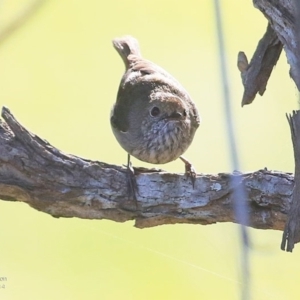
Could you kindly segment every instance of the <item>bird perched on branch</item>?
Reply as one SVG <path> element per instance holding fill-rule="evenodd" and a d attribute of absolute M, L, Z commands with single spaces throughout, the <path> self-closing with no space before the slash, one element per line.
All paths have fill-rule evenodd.
<path fill-rule="evenodd" d="M 197 108 L 186 91 L 177 80 L 160 67 L 142 57 L 140 51 L 138 41 L 134 38 L 130 36 L 113 39 L 113 45 L 125 63 L 125 72 L 121 80 L 115 105 L 113 106 L 110 119 L 112 130 L 118 142 L 128 154 L 128 170 L 133 171 L 130 162 L 130 155 L 131 155 L 142 161 L 154 164 L 164 164 L 175 160 L 179 157 L 185 164 L 187 173 L 191 176 L 195 176 L 192 166 L 182 155 L 191 144 L 195 133 L 200 123 L 200 119 Z"/>

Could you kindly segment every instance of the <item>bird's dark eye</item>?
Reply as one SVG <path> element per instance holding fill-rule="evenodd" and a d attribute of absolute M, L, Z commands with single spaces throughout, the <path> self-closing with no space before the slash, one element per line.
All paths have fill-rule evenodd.
<path fill-rule="evenodd" d="M 159 115 L 160 113 L 160 109 L 157 107 L 153 107 L 150 112 L 150 115 L 153 117 L 155 117 Z"/>

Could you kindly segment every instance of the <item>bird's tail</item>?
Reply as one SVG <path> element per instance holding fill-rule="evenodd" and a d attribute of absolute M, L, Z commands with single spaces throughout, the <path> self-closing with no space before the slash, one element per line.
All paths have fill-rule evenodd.
<path fill-rule="evenodd" d="M 117 38 L 113 39 L 113 45 L 114 47 L 122 58 L 125 64 L 127 70 L 130 66 L 131 62 L 130 55 L 135 55 L 133 56 L 141 57 L 141 55 L 138 41 L 134 38 L 131 36 L 123 36 L 125 37 Z"/>

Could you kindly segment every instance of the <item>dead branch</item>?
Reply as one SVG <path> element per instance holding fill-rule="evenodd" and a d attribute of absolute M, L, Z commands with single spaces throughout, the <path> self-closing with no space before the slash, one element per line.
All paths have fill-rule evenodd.
<path fill-rule="evenodd" d="M 242 74 L 242 79 L 244 87 L 244 93 L 242 105 L 251 103 L 258 92 L 261 96 L 265 91 L 267 82 L 271 74 L 273 68 L 278 60 L 283 46 L 290 68 L 290 74 L 299 90 L 300 90 L 300 75 L 297 71 L 300 65 L 299 38 L 298 22 L 296 17 L 298 13 L 297 1 L 293 0 L 253 0 L 254 6 L 260 10 L 267 19 L 269 24 L 266 33 L 258 44 L 257 48 L 249 65 L 248 64 L 246 55 L 242 52 L 239 53 L 238 60 L 238 67 Z"/>
<path fill-rule="evenodd" d="M 246 56 L 244 52 L 239 52 L 238 57 L 238 67 L 241 73 L 242 80 L 244 87 L 244 92 L 242 102 L 242 106 L 246 104 L 250 104 L 254 99 L 257 93 L 262 96 L 265 92 L 268 80 L 272 72 L 273 68 L 276 64 L 278 60 L 282 50 L 282 44 L 278 39 L 276 34 L 270 25 L 268 25 L 266 32 L 263 37 L 259 42 L 256 50 L 249 65 Z"/>
<path fill-rule="evenodd" d="M 126 168 L 86 159 L 63 153 L 44 140 L 25 129 L 13 116 L 7 108 L 3 108 L 2 116 L 5 121 L 0 120 L 0 198 L 4 200 L 25 202 L 35 209 L 49 214 L 55 217 L 75 217 L 89 219 L 107 219 L 119 222 L 130 220 L 135 220 L 135 226 L 142 228 L 165 224 L 183 223 L 204 224 L 210 224 L 218 222 L 236 222 L 233 209 L 233 199 L 231 181 L 243 185 L 248 195 L 250 226 L 257 228 L 283 230 L 286 219 L 286 214 L 289 209 L 294 182 L 292 174 L 263 170 L 251 173 L 242 174 L 238 173 L 210 175 L 198 174 L 193 188 L 190 180 L 183 175 L 145 169 L 137 169 L 138 205 L 138 210 L 133 199 L 128 199 L 126 183 Z M 237 176 L 238 180 L 232 180 L 231 176 Z"/>
<path fill-rule="evenodd" d="M 295 243 L 298 243 L 300 240 L 300 111 L 294 111 L 292 115 L 286 115 L 290 126 L 294 152 L 295 164 L 295 184 L 292 197 L 292 201 L 290 210 L 288 214 L 288 219 L 286 223 L 284 231 L 282 240 L 281 249 L 287 251 L 292 252 Z"/>

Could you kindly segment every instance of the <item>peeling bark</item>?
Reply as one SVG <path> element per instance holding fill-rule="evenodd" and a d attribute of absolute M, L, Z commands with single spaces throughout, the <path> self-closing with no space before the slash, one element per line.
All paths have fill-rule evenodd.
<path fill-rule="evenodd" d="M 257 93 L 262 96 L 266 89 L 267 83 L 272 72 L 273 68 L 276 64 L 280 56 L 282 49 L 282 44 L 278 39 L 276 34 L 270 25 L 268 25 L 266 32 L 263 37 L 259 42 L 256 50 L 249 65 L 246 56 L 244 52 L 239 52 L 238 57 L 238 67 L 241 73 L 242 80 L 244 87 L 244 92 L 242 100 L 242 106 L 246 104 L 250 104 L 254 99 Z"/>
<path fill-rule="evenodd" d="M 295 243 L 298 243 L 300 240 L 300 111 L 294 111 L 292 115 L 286 115 L 290 126 L 294 152 L 295 164 L 295 184 L 292 197 L 292 202 L 291 207 L 289 211 L 288 218 L 285 227 L 282 240 L 281 249 L 290 252 L 292 252 Z"/>
<path fill-rule="evenodd" d="M 233 207 L 233 191 L 231 186 L 232 176 L 236 176 L 234 181 L 243 186 L 248 195 L 249 225 L 256 228 L 283 230 L 286 219 L 286 214 L 289 209 L 294 182 L 292 174 L 263 170 L 251 173 L 241 174 L 236 172 L 232 174 L 221 173 L 216 175 L 204 174 L 197 174 L 194 189 L 191 181 L 182 174 L 173 174 L 153 169 L 135 168 L 138 192 L 137 197 L 138 209 L 133 199 L 128 199 L 126 180 L 126 168 L 81 158 L 70 154 L 65 154 L 34 134 L 25 129 L 13 116 L 7 108 L 3 108 L 2 114 L 4 121 L 0 121 L 0 198 L 4 200 L 25 202 L 35 209 L 49 214 L 55 217 L 75 217 L 87 219 L 107 219 L 119 222 L 130 220 L 135 220 L 135 226 L 141 228 L 165 224 L 185 223 L 202 224 L 210 224 L 220 222 L 236 222 Z"/>
<path fill-rule="evenodd" d="M 283 44 L 284 49 L 287 57 L 288 62 L 290 65 L 290 74 L 297 86 L 300 91 L 300 79 L 297 70 L 298 65 L 299 67 L 300 55 L 298 51 L 298 35 L 297 28 L 298 28 L 296 20 L 297 20 L 298 9 L 295 0 L 253 0 L 254 6 L 258 8 L 265 16 L 269 21 L 269 22 L 276 33 L 278 38 Z"/>
<path fill-rule="evenodd" d="M 298 16 L 300 11 L 299 5 L 299 1 L 291 0 L 253 0 L 254 6 L 260 10 L 268 20 L 268 27 L 266 32 L 259 43 L 249 65 L 247 58 L 243 51 L 238 54 L 238 67 L 241 72 L 244 89 L 244 93 L 242 101 L 242 105 L 251 103 L 258 92 L 261 96 L 266 88 L 267 82 L 276 63 L 279 58 L 281 52 L 282 46 L 286 54 L 287 60 L 290 66 L 290 74 L 300 92 L 300 75 L 298 71 L 300 68 L 300 37 L 299 35 L 300 21 Z"/>

